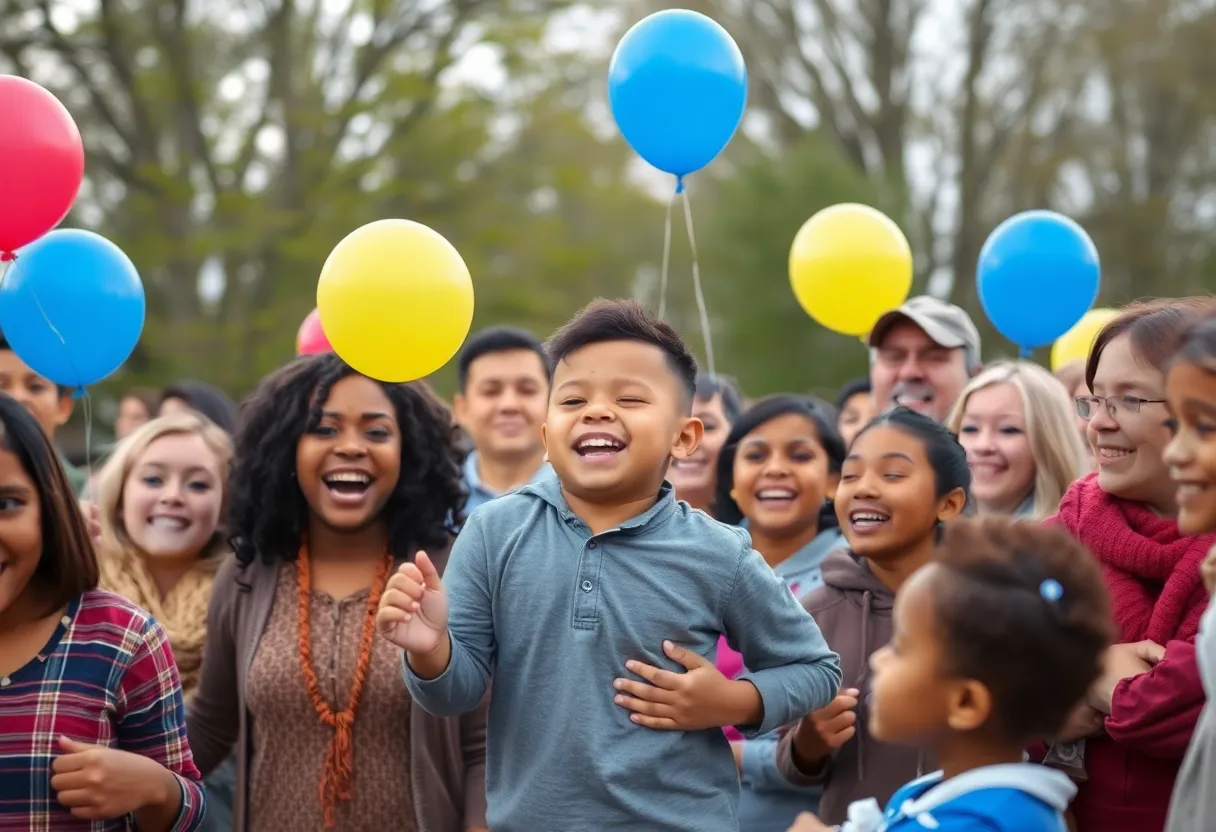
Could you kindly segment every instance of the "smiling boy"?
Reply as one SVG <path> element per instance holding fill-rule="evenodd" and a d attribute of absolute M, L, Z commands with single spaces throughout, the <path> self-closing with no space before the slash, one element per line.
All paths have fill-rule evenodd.
<path fill-rule="evenodd" d="M 474 708 L 494 673 L 488 740 L 488 825 L 497 832 L 640 829 L 736 832 L 739 784 L 733 756 L 720 726 L 732 724 L 754 737 L 831 701 L 840 682 L 839 659 L 827 648 L 815 623 L 751 546 L 747 534 L 676 502 L 664 476 L 671 460 L 694 453 L 703 428 L 691 414 L 696 362 L 674 331 L 632 302 L 599 300 L 588 306 L 549 340 L 553 385 L 542 435 L 555 475 L 487 504 L 471 517 L 456 542 L 442 583 L 424 555 L 394 575 L 382 599 L 378 622 L 383 635 L 406 651 L 406 682 L 419 705 L 437 715 L 453 715 Z M 683 680 L 707 672 L 721 634 L 741 653 L 750 673 L 714 684 L 712 696 L 694 700 Z M 663 690 L 652 703 L 626 703 L 627 682 L 642 675 Z M 696 730 L 670 730 L 680 723 Z"/>

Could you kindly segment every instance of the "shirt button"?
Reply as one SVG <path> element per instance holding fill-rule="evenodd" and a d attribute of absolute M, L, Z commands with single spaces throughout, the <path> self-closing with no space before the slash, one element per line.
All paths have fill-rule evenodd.
<path fill-rule="evenodd" d="M 597 543 L 595 540 L 591 540 L 588 544 L 588 548 L 590 549 L 594 549 L 597 547 Z"/>
<path fill-rule="evenodd" d="M 581 589 L 585 592 L 590 592 L 593 588 L 593 584 L 588 580 L 584 580 L 581 585 Z"/>

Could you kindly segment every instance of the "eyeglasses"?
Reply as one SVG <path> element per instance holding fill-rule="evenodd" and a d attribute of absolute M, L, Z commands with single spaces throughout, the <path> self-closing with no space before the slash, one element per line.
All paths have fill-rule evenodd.
<path fill-rule="evenodd" d="M 1105 396 L 1082 396 L 1075 398 L 1076 411 L 1080 418 L 1087 421 L 1094 416 L 1099 406 L 1104 406 L 1109 416 L 1114 419 L 1119 413 L 1135 414 L 1139 412 L 1143 404 L 1165 403 L 1165 400 L 1150 400 L 1132 396 L 1109 397 Z"/>

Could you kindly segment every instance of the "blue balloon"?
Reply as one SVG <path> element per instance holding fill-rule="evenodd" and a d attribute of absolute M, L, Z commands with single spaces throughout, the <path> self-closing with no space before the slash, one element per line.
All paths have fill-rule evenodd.
<path fill-rule="evenodd" d="M 146 308 L 144 289 L 136 268 L 122 250 L 104 238 L 89 231 L 70 229 L 53 231 L 17 253 L 17 257 L 0 282 L 0 327 L 11 348 L 33 371 L 59 385 L 79 389 L 98 382 L 117 370 L 133 352 L 143 330 Z"/>
<path fill-rule="evenodd" d="M 623 37 L 612 56 L 608 76 L 609 99 L 614 118 L 624 138 L 640 156 L 657 169 L 681 177 L 707 166 L 730 142 L 742 118 L 747 98 L 747 72 L 741 51 L 726 30 L 706 16 L 688 10 L 668 10 L 652 14 L 633 26 Z"/>
<path fill-rule="evenodd" d="M 1099 293 L 1100 267 L 1098 251 L 1087 233 L 1072 219 L 1051 211 L 1035 210 L 1018 214 L 1004 221 L 991 233 L 980 252 L 977 271 L 978 294 L 987 317 L 1002 335 L 1022 348 L 1024 354 L 1035 348 L 1051 344 L 1075 325 L 1094 304 Z"/>

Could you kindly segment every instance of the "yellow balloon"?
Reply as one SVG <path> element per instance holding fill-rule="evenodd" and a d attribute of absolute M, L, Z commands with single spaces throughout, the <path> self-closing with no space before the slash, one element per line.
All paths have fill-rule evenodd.
<path fill-rule="evenodd" d="M 423 378 L 445 365 L 460 348 L 470 329 L 475 304 L 471 276 L 460 254 L 443 236 L 426 226 L 408 220 L 390 219 L 373 222 L 353 231 L 337 245 L 324 264 L 317 288 L 317 306 L 323 329 L 334 351 L 356 371 L 383 382 L 403 382 Z"/>
<path fill-rule="evenodd" d="M 1053 371 L 1073 361 L 1087 359 L 1094 340 L 1103 327 L 1120 314 L 1118 310 L 1107 308 L 1096 308 L 1089 311 L 1067 332 L 1054 343 L 1051 354 L 1051 364 Z"/>
<path fill-rule="evenodd" d="M 876 209 L 861 204 L 839 204 L 818 212 L 804 224 L 794 239 L 790 254 L 790 282 L 798 302 L 811 317 L 826 328 L 848 335 L 862 336 L 869 332 L 882 314 L 901 305 L 911 290 L 913 275 L 912 255 L 908 241 L 896 223 Z"/>

